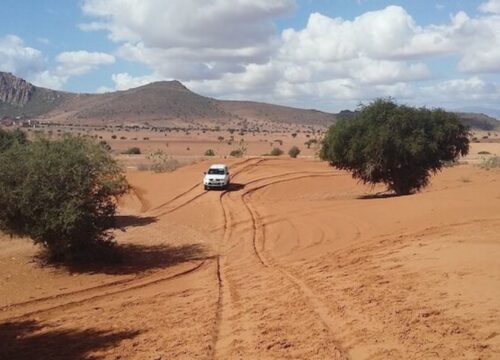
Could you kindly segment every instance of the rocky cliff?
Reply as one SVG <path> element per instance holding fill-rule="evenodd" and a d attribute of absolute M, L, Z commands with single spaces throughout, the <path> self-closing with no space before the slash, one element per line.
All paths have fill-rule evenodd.
<path fill-rule="evenodd" d="M 34 87 L 28 82 L 9 73 L 0 72 L 0 101 L 16 106 L 24 106 L 30 100 L 32 96 L 34 91 Z"/>

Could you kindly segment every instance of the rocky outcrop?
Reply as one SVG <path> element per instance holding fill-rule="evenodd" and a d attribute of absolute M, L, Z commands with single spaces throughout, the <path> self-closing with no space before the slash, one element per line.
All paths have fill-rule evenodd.
<path fill-rule="evenodd" d="M 32 95 L 34 91 L 34 86 L 28 82 L 9 73 L 0 72 L 0 101 L 16 106 L 23 106 L 30 100 Z"/>

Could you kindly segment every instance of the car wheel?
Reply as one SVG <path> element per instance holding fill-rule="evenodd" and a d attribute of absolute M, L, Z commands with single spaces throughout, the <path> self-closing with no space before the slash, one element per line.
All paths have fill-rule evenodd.
<path fill-rule="evenodd" d="M 206 185 L 204 185 L 204 190 L 209 190 L 209 187 Z"/>

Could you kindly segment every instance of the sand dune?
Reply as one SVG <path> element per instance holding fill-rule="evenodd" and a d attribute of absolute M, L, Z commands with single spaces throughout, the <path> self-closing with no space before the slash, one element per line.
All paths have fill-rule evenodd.
<path fill-rule="evenodd" d="M 120 228 L 115 234 L 128 259 L 122 266 L 65 269 L 41 268 L 31 260 L 37 249 L 26 240 L 0 238 L 0 359 L 60 359 L 75 358 L 122 359 L 443 359 L 500 359 L 500 172 L 466 165 L 449 168 L 434 178 L 430 187 L 420 194 L 403 197 L 384 197 L 382 188 L 365 187 L 355 182 L 350 176 L 315 160 L 259 157 L 229 161 L 234 183 L 229 191 L 204 191 L 200 181 L 206 162 L 188 166 L 166 175 L 132 171 L 127 175 L 135 190 L 120 200 Z"/>

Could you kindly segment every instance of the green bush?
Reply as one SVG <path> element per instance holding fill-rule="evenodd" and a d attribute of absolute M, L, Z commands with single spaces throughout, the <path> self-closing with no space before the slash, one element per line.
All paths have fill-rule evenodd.
<path fill-rule="evenodd" d="M 206 156 L 215 156 L 215 154 L 214 150 L 210 149 L 209 149 L 203 154 Z"/>
<path fill-rule="evenodd" d="M 297 158 L 301 151 L 297 146 L 292 146 L 289 151 L 288 153 L 291 158 Z"/>
<path fill-rule="evenodd" d="M 141 154 L 141 151 L 139 147 L 132 147 L 128 149 L 125 151 L 121 153 L 123 154 L 133 155 L 137 155 Z"/>
<path fill-rule="evenodd" d="M 25 133 L 19 129 L 16 129 L 12 131 L 7 131 L 0 128 L 0 153 L 6 150 L 15 144 L 26 144 L 27 142 L 27 138 Z"/>
<path fill-rule="evenodd" d="M 272 149 L 270 153 L 271 156 L 281 156 L 284 152 L 283 150 L 277 147 L 276 147 Z"/>
<path fill-rule="evenodd" d="M 351 171 L 354 177 L 366 183 L 384 183 L 398 195 L 405 195 L 419 190 L 428 184 L 431 174 L 437 172 L 448 162 L 456 160 L 460 155 L 467 155 L 469 148 L 469 129 L 461 123 L 456 114 L 437 109 L 414 108 L 397 104 L 390 100 L 379 99 L 366 106 L 362 106 L 359 112 L 350 120 L 341 119 L 327 131 L 320 153 L 320 158 L 328 161 L 337 168 Z"/>
<path fill-rule="evenodd" d="M 313 145 L 319 144 L 317 143 L 319 142 L 315 139 L 310 139 L 303 144 L 306 145 L 308 149 Z"/>
<path fill-rule="evenodd" d="M 238 158 L 241 158 L 243 155 L 243 151 L 240 149 L 235 149 L 230 152 L 230 156 Z"/>
<path fill-rule="evenodd" d="M 102 254 L 102 250 L 112 248 L 112 236 L 108 229 L 114 226 L 116 203 L 113 197 L 120 195 L 129 189 L 121 169 L 105 148 L 92 140 L 67 136 L 61 139 L 52 141 L 45 138 L 37 138 L 34 142 L 24 144 L 16 143 L 0 155 L 0 230 L 12 235 L 31 237 L 34 242 L 43 246 L 52 260 L 91 260 Z"/>

